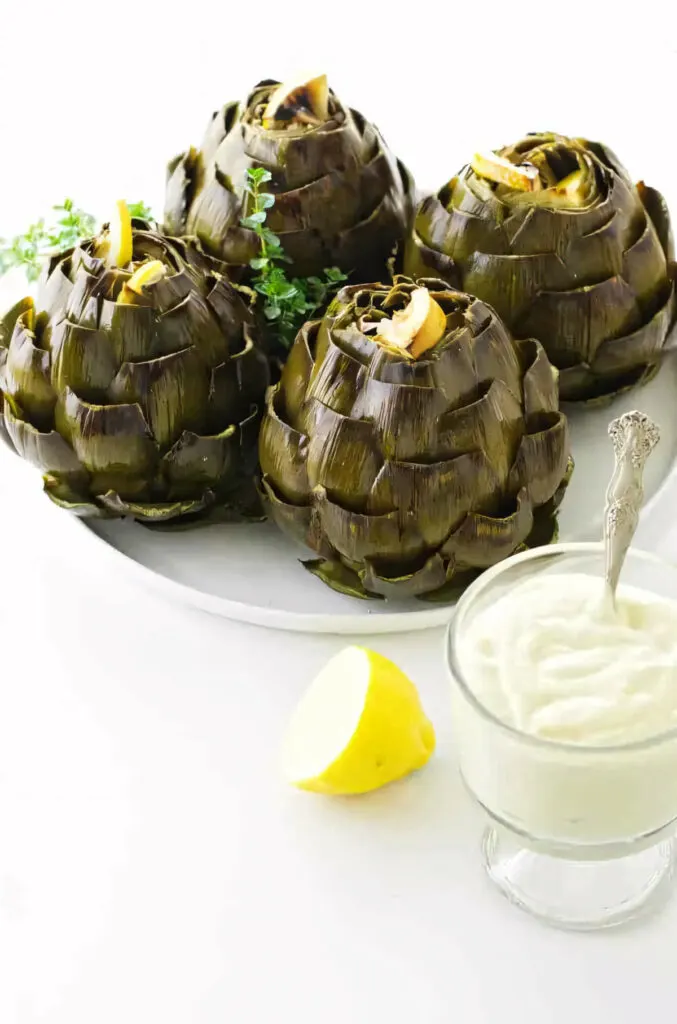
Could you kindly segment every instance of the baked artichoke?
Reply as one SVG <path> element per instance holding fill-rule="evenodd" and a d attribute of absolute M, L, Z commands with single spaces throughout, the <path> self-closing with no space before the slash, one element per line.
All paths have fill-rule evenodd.
<path fill-rule="evenodd" d="M 404 270 L 411 275 L 434 274 L 490 303 L 517 337 L 537 337 L 560 372 L 560 394 L 564 400 L 586 400 L 612 394 L 646 380 L 657 365 L 673 320 L 672 237 L 666 204 L 659 192 L 641 183 L 635 187 L 616 155 L 601 143 L 549 134 L 532 134 L 493 155 L 478 156 L 447 185 L 421 203 L 405 253 Z"/>
<path fill-rule="evenodd" d="M 169 165 L 165 209 L 165 230 L 172 235 L 196 235 L 208 251 L 232 266 L 246 267 L 250 259 L 260 254 L 255 233 L 239 225 L 244 214 L 243 193 L 247 168 L 263 166 L 273 174 L 268 187 L 275 196 L 275 206 L 267 212 L 266 226 L 276 233 L 291 264 L 289 274 L 304 277 L 320 274 L 325 267 L 336 266 L 360 280 L 371 280 L 385 273 L 387 261 L 397 243 L 405 238 L 413 211 L 413 183 L 407 169 L 390 153 L 377 129 L 359 113 L 341 104 L 322 76 L 293 88 L 269 79 L 258 84 L 244 104 L 230 103 L 213 115 L 200 151 L 193 149 L 175 158 Z"/>
<path fill-rule="evenodd" d="M 149 523 L 202 513 L 216 505 L 244 511 L 246 486 L 251 485 L 256 465 L 256 441 L 268 375 L 266 360 L 257 349 L 250 313 L 245 301 L 194 241 L 164 237 L 135 220 L 134 231 L 123 203 L 103 234 L 51 259 L 40 284 L 37 307 L 30 297 L 19 302 L 0 323 L 0 384 L 4 398 L 4 430 L 16 452 L 43 470 L 46 493 L 58 504 L 82 515 L 128 515 Z"/>
<path fill-rule="evenodd" d="M 571 469 L 566 418 L 558 411 L 557 375 L 537 340 L 514 341 L 489 306 L 438 281 L 396 277 L 393 285 L 368 284 L 343 288 L 325 318 L 304 325 L 293 346 L 279 384 L 269 390 L 259 444 L 263 491 L 271 516 L 285 532 L 321 556 L 305 565 L 334 589 L 359 597 L 402 597 L 435 593 L 441 600 L 482 570 L 523 547 L 551 541 L 556 531 L 556 511 Z"/>

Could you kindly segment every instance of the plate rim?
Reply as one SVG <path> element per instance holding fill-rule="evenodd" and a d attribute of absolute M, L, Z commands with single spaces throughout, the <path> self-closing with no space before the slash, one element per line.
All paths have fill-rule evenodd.
<path fill-rule="evenodd" d="M 71 526 L 102 550 L 119 566 L 124 566 L 128 573 L 150 589 L 177 603 L 191 607 L 234 621 L 287 632 L 350 635 L 386 634 L 396 632 L 417 632 L 446 626 L 455 612 L 456 602 L 437 607 L 433 606 L 414 611 L 394 612 L 376 616 L 362 613 L 312 613 L 288 611 L 255 605 L 212 594 L 176 580 L 141 562 L 111 542 L 95 529 L 95 522 L 74 516 L 67 516 Z M 655 492 L 643 507 L 642 516 L 647 516 L 661 500 L 671 480 L 677 477 L 676 461 Z"/>
<path fill-rule="evenodd" d="M 80 517 L 70 516 L 71 526 L 78 530 L 80 536 L 85 536 L 118 565 L 126 565 L 126 571 L 150 589 L 174 601 L 230 620 L 286 632 L 355 635 L 417 631 L 445 627 L 455 611 L 455 603 L 427 607 L 420 610 L 395 612 L 374 616 L 368 613 L 312 613 L 288 611 L 251 604 L 212 594 L 176 580 L 141 562 L 111 542 L 96 530 L 95 522 Z"/>

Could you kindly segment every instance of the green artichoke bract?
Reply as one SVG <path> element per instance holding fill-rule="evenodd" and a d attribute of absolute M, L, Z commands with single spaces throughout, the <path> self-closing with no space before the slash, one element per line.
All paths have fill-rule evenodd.
<path fill-rule="evenodd" d="M 52 259 L 40 284 L 37 308 L 30 297 L 19 302 L 0 323 L 0 382 L 4 398 L 4 427 L 15 451 L 43 470 L 46 492 L 56 503 L 81 515 L 128 515 L 150 523 L 203 512 L 218 504 L 240 510 L 256 467 L 256 440 L 268 375 L 266 360 L 257 349 L 252 319 L 246 302 L 195 241 L 163 237 L 137 221 L 134 228 L 108 232 Z M 121 267 L 110 261 L 113 247 L 126 263 Z"/>
<path fill-rule="evenodd" d="M 197 235 L 207 250 L 231 265 L 246 266 L 251 258 L 259 256 L 256 235 L 239 224 L 246 211 L 242 192 L 248 167 L 263 166 L 273 174 L 268 187 L 275 196 L 275 202 L 265 224 L 278 235 L 290 262 L 289 274 L 304 277 L 320 274 L 325 267 L 335 266 L 363 281 L 382 276 L 394 247 L 407 233 L 413 211 L 413 183 L 407 170 L 389 151 L 376 127 L 356 111 L 342 105 L 321 77 L 310 84 L 324 82 L 323 102 L 310 102 L 307 88 L 288 93 L 289 102 L 279 104 L 276 114 L 269 109 L 280 84 L 270 79 L 259 83 L 243 105 L 230 103 L 213 115 L 200 151 L 192 148 L 169 164 L 164 225 L 168 233 Z"/>
<path fill-rule="evenodd" d="M 542 342 L 552 362 L 560 369 L 560 394 L 564 400 L 585 400 L 615 393 L 647 379 L 656 366 L 673 321 L 674 303 L 672 272 L 673 247 L 667 206 L 659 192 L 641 183 L 636 187 L 614 153 L 599 143 L 551 134 L 533 134 L 499 152 L 493 173 L 490 158 L 477 158 L 437 194 L 426 198 L 419 207 L 405 254 L 405 271 L 416 275 L 433 273 L 490 303 L 517 337 L 536 337 Z M 514 168 L 511 175 L 502 162 Z"/>
<path fill-rule="evenodd" d="M 524 546 L 551 542 L 556 532 L 556 512 L 571 470 L 567 422 L 558 409 L 557 375 L 537 340 L 514 341 L 489 306 L 436 280 L 413 281 L 397 276 L 394 285 L 369 284 L 344 288 L 323 320 L 307 323 L 296 338 L 279 384 L 269 390 L 259 444 L 262 485 L 271 516 L 285 532 L 321 556 L 305 565 L 333 588 L 358 597 L 403 597 L 433 593 L 442 599 L 474 575 Z"/>

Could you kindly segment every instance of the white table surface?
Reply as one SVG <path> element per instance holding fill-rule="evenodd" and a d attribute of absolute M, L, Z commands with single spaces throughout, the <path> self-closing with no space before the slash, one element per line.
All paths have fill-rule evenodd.
<path fill-rule="evenodd" d="M 405 1024 L 492 1024 L 499 1019 L 534 1024 L 633 1024 L 648 1015 L 670 1019 L 677 996 L 677 899 L 659 919 L 614 933 L 580 936 L 549 931 L 510 908 L 485 883 L 477 855 L 482 822 L 458 783 L 439 631 L 374 638 L 372 645 L 399 663 L 417 683 L 438 735 L 438 753 L 424 772 L 367 798 L 326 800 L 284 787 L 274 761 L 289 713 L 314 673 L 347 639 L 266 632 L 166 603 L 78 548 L 60 513 L 43 498 L 34 472 L 3 451 L 0 456 L 0 623 L 0 1020 L 5 1024 Z M 539 46 L 520 30 L 525 48 L 522 106 L 501 100 L 507 63 L 491 59 L 483 35 L 491 16 L 459 22 L 448 4 L 425 22 L 428 41 L 413 52 L 408 21 L 363 3 L 359 22 L 350 24 L 348 9 L 324 32 L 319 6 L 293 4 L 294 21 L 278 25 L 272 4 L 258 4 L 261 32 L 251 44 L 253 8 L 232 13 L 229 5 L 194 4 L 181 12 L 136 5 L 113 19 L 90 2 L 14 9 L 0 73 L 14 86 L 0 104 L 3 147 L 0 234 L 18 230 L 68 193 L 100 214 L 103 193 L 159 201 L 164 158 L 199 136 L 210 110 L 259 78 L 322 62 L 349 99 L 372 115 L 421 180 L 439 182 L 467 158 L 468 150 L 547 125 L 608 140 L 640 174 L 677 199 L 675 132 L 665 137 L 666 104 L 674 106 L 674 54 L 658 50 L 650 3 L 643 6 L 644 43 L 623 55 L 610 34 L 602 51 L 593 42 L 557 53 L 551 32 Z M 154 110 L 128 111 L 145 68 L 174 69 Z M 644 540 L 677 552 L 667 531 L 672 498 L 659 518 L 645 525 Z M 453 125 L 453 141 L 425 113 L 424 97 L 435 97 L 436 122 Z M 378 39 L 376 62 L 358 66 L 370 39 Z M 63 126 L 68 94 L 78 97 L 67 136 Z M 513 15 L 503 6 L 501 40 Z M 607 5 L 595 39 L 600 41 L 609 17 Z M 102 106 L 109 79 L 115 101 Z M 465 25 L 466 46 L 452 34 Z"/>

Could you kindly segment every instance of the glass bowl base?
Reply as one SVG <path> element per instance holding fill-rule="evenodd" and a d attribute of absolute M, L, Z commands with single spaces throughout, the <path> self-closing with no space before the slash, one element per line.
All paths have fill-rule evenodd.
<path fill-rule="evenodd" d="M 672 893 L 677 854 L 677 840 L 670 838 L 639 852 L 609 860 L 572 860 L 536 852 L 521 845 L 517 838 L 504 830 L 490 827 L 485 832 L 482 843 L 483 862 L 489 878 L 511 903 L 552 926 L 564 929 L 584 931 L 612 927 L 660 909 Z"/>

